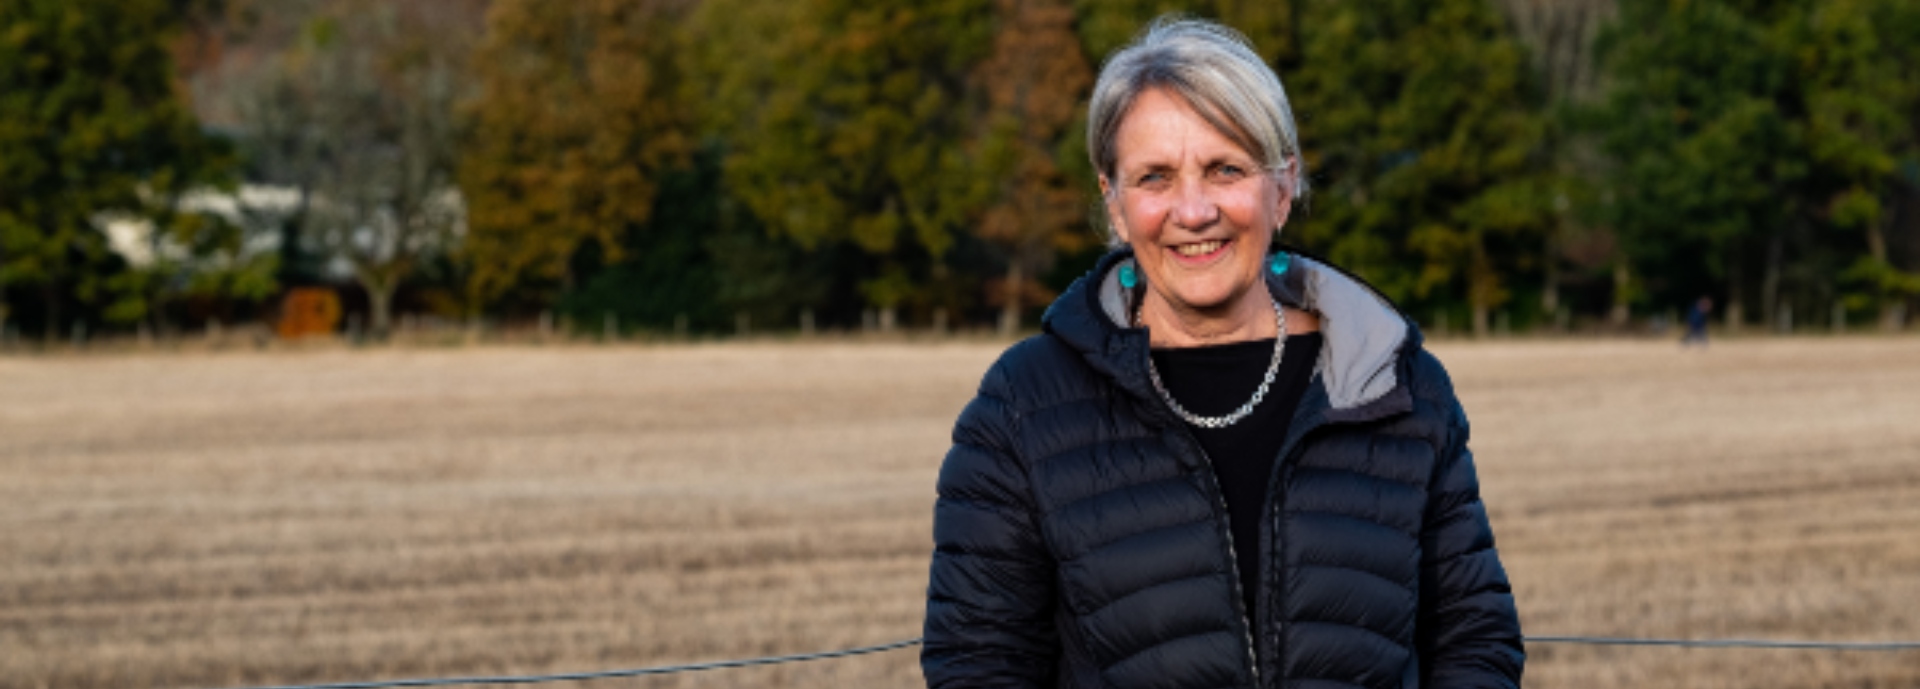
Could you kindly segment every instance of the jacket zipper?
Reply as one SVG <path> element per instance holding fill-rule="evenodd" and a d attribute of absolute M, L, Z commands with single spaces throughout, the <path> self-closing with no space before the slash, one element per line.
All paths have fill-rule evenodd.
<path fill-rule="evenodd" d="M 1284 512 L 1286 501 L 1286 486 L 1289 482 L 1290 456 L 1294 449 L 1302 444 L 1307 434 L 1318 428 L 1312 428 L 1299 436 L 1293 446 L 1283 448 L 1273 469 L 1274 475 L 1270 479 L 1267 492 L 1272 504 L 1263 506 L 1271 516 L 1271 527 L 1266 541 L 1270 542 L 1278 538 L 1282 528 L 1281 518 Z M 1277 663 L 1283 654 L 1284 639 L 1279 628 L 1271 631 L 1273 635 L 1273 661 Z M 1266 607 L 1271 608 L 1277 607 L 1283 603 L 1284 585 L 1276 585 L 1270 589 L 1271 599 Z M 1264 569 L 1278 554 L 1269 552 L 1260 563 Z M 1262 584 L 1268 577 L 1262 576 Z"/>
<path fill-rule="evenodd" d="M 1208 468 L 1206 479 L 1211 489 L 1218 516 L 1218 524 L 1225 527 L 1222 531 L 1229 568 L 1229 576 L 1232 586 L 1232 604 L 1242 620 L 1244 648 L 1247 654 L 1247 665 L 1255 689 L 1262 689 L 1260 666 L 1257 650 L 1257 632 L 1252 611 L 1246 609 L 1243 587 L 1238 570 L 1237 558 L 1228 508 L 1212 460 L 1191 432 L 1158 394 L 1151 397 L 1165 418 L 1169 420 L 1190 451 L 1198 455 Z M 1142 347 L 1142 355 L 1151 356 L 1146 347 Z"/>
<path fill-rule="evenodd" d="M 1211 488 L 1220 522 L 1224 524 L 1223 535 L 1227 559 L 1230 565 L 1230 580 L 1232 584 L 1232 604 L 1243 622 L 1243 638 L 1250 672 L 1256 689 L 1262 686 L 1260 668 L 1256 647 L 1256 632 L 1251 611 L 1246 610 L 1244 592 L 1237 568 L 1237 557 L 1228 508 L 1211 459 L 1188 430 L 1181 426 L 1180 434 L 1190 450 L 1199 455 L 1209 468 L 1207 480 Z"/>
<path fill-rule="evenodd" d="M 1199 455 L 1209 468 L 1207 479 L 1211 488 L 1221 522 L 1225 523 L 1224 538 L 1228 559 L 1236 568 L 1231 577 L 1233 585 L 1233 605 L 1240 615 L 1245 631 L 1244 636 L 1250 670 L 1256 689 L 1262 687 L 1260 665 L 1257 649 L 1258 630 L 1255 623 L 1254 612 L 1245 609 L 1243 586 L 1237 571 L 1237 555 L 1223 490 L 1218 485 L 1217 473 L 1212 470 L 1213 462 L 1189 430 L 1180 425 L 1181 437 L 1191 451 Z M 1274 503 L 1263 508 L 1270 507 L 1272 535 L 1277 535 L 1281 528 L 1281 518 L 1285 505 L 1285 489 L 1292 454 L 1305 445 L 1306 439 L 1327 424 L 1313 423 L 1281 449 L 1267 492 Z M 1284 652 L 1284 643 L 1276 630 L 1273 650 L 1275 663 Z M 1282 604 L 1283 585 L 1272 588 L 1270 607 Z M 1262 558 L 1260 565 L 1263 575 L 1274 557 Z"/>
<path fill-rule="evenodd" d="M 1301 419 L 1296 409 L 1296 418 L 1289 421 L 1289 433 L 1292 441 L 1283 444 L 1270 477 L 1266 493 L 1272 504 L 1262 505 L 1271 520 L 1270 530 L 1263 542 L 1271 542 L 1280 538 L 1282 523 L 1294 454 L 1298 453 L 1310 436 L 1326 427 L 1327 423 L 1323 421 L 1315 422 L 1313 418 Z M 1271 631 L 1273 638 L 1271 662 L 1279 663 L 1284 656 L 1284 639 L 1281 628 Z M 1271 599 L 1263 609 L 1277 608 L 1284 603 L 1285 585 L 1277 585 L 1270 588 Z M 1263 570 L 1278 557 L 1279 553 L 1266 553 L 1260 563 Z M 1309 393 L 1313 388 L 1313 381 L 1318 379 L 1320 373 L 1316 367 L 1308 386 Z M 1296 434 L 1293 423 L 1308 421 Z M 1267 576 L 1262 576 L 1262 584 Z M 1256 658 L 1256 677 L 1258 662 Z"/>

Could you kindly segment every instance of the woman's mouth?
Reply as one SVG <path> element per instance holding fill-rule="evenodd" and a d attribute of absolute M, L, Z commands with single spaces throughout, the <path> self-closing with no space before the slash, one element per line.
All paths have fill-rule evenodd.
<path fill-rule="evenodd" d="M 1182 263 L 1203 263 L 1211 260 L 1221 254 L 1230 243 L 1226 240 L 1210 240 L 1176 245 L 1170 248 Z"/>

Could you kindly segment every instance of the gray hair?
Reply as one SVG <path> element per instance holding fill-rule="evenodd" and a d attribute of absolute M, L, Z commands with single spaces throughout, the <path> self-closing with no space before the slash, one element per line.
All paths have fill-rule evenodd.
<path fill-rule="evenodd" d="M 1110 55 L 1101 69 L 1089 103 L 1087 141 L 1090 159 L 1097 174 L 1112 180 L 1117 162 L 1115 143 L 1120 124 L 1138 97 L 1149 89 L 1164 88 L 1182 98 L 1216 130 L 1251 154 L 1269 173 L 1290 175 L 1295 202 L 1305 197 L 1307 184 L 1294 119 L 1286 92 L 1277 74 L 1259 57 L 1243 34 L 1212 21 L 1163 16 L 1127 45 Z"/>

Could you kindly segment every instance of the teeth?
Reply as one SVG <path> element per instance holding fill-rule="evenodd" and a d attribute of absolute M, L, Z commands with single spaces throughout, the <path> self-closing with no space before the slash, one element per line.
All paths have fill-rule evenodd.
<path fill-rule="evenodd" d="M 1213 241 L 1175 246 L 1175 250 L 1182 255 L 1190 257 L 1203 255 L 1211 253 L 1217 250 L 1224 245 L 1224 241 Z"/>

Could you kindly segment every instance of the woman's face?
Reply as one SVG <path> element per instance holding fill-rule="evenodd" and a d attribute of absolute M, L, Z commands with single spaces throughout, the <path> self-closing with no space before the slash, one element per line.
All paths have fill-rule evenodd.
<path fill-rule="evenodd" d="M 1118 235 L 1131 246 L 1152 292 L 1175 310 L 1203 317 L 1225 316 L 1232 313 L 1270 314 L 1263 293 L 1251 289 L 1261 283 L 1267 249 L 1288 214 L 1290 196 L 1285 175 L 1263 170 L 1258 159 L 1213 128 L 1179 96 L 1158 88 L 1141 93 L 1121 122 L 1116 135 L 1115 177 L 1100 179 L 1108 213 Z M 1258 310 L 1243 309 L 1242 299 L 1261 298 Z"/>

